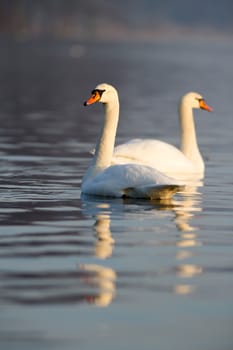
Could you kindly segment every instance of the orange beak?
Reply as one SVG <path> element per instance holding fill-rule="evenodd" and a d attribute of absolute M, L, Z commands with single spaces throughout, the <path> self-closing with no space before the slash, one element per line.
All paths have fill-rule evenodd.
<path fill-rule="evenodd" d="M 100 93 L 96 90 L 94 90 L 91 95 L 89 99 L 88 100 L 84 102 L 84 106 L 87 106 L 95 103 L 99 101 L 101 97 Z"/>
<path fill-rule="evenodd" d="M 204 99 L 201 99 L 199 102 L 199 104 L 200 108 L 210 112 L 214 111 L 213 110 L 213 108 L 207 105 Z"/>

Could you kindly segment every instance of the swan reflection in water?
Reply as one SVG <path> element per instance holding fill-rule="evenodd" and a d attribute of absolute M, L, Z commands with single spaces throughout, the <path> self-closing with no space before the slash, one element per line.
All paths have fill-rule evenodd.
<path fill-rule="evenodd" d="M 112 236 L 110 228 L 110 204 L 103 202 L 90 201 L 90 200 L 82 202 L 86 208 L 85 209 L 87 215 L 94 215 L 96 219 L 95 223 L 93 227 L 97 239 L 96 240 L 94 248 L 94 253 L 95 257 L 102 260 L 111 257 L 113 252 L 115 242 Z M 108 267 L 98 264 L 82 264 L 78 267 L 83 271 L 90 273 L 85 281 L 89 286 L 93 287 L 98 289 L 97 293 L 87 299 L 88 302 L 100 307 L 106 307 L 110 305 L 115 296 L 116 288 L 116 282 L 117 274 L 112 268 Z M 87 211 L 87 206 L 89 208 Z"/>
<path fill-rule="evenodd" d="M 171 273 L 176 275 L 177 279 L 182 281 L 190 279 L 202 273 L 202 268 L 193 264 L 183 263 L 193 255 L 193 251 L 190 248 L 201 245 L 201 241 L 197 237 L 197 232 L 198 228 L 193 226 L 191 221 L 198 213 L 202 211 L 201 195 L 195 186 L 188 186 L 178 199 L 172 199 L 160 201 L 141 201 L 130 199 L 109 199 L 103 200 L 98 198 L 84 197 L 83 204 L 84 214 L 95 218 L 95 222 L 93 226 L 96 238 L 94 249 L 94 254 L 97 259 L 104 260 L 110 258 L 113 253 L 115 241 L 112 236 L 111 227 L 111 219 L 115 214 L 124 213 L 127 215 L 128 207 L 137 205 L 141 213 L 141 208 L 145 208 L 147 215 L 157 216 L 162 212 L 166 214 L 174 213 L 174 217 L 173 221 L 177 229 L 180 234 L 175 244 L 178 249 L 176 256 L 177 265 L 174 268 L 164 272 L 166 274 Z M 99 307 L 108 307 L 116 295 L 116 284 L 118 276 L 116 271 L 113 268 L 99 264 L 82 264 L 79 268 L 83 271 L 91 272 L 86 281 L 89 286 L 97 288 L 98 292 L 87 301 Z M 191 293 L 195 290 L 195 286 L 188 283 L 177 283 L 170 289 L 174 293 L 180 295 L 186 295 Z M 202 185 L 199 181 L 198 186 Z"/>
<path fill-rule="evenodd" d="M 40 256 L 51 257 L 50 247 L 54 243 L 63 246 L 62 250 L 53 247 L 57 255 L 58 264 L 62 263 L 61 257 L 68 256 L 78 256 L 83 259 L 89 259 L 80 261 L 80 266 L 74 265 L 69 269 L 58 268 L 27 271 L 1 271 L 1 289 L 0 301 L 4 303 L 15 303 L 25 305 L 30 305 L 90 303 L 99 307 L 108 307 L 117 296 L 117 287 L 122 289 L 126 288 L 128 292 L 135 289 L 135 283 L 143 290 L 163 291 L 180 295 L 186 295 L 194 292 L 196 284 L 194 278 L 203 272 L 201 266 L 190 263 L 190 259 L 195 253 L 195 248 L 202 244 L 198 237 L 198 228 L 193 225 L 196 215 L 202 211 L 201 194 L 190 187 L 190 193 L 186 192 L 174 199 L 163 201 L 130 200 L 114 199 L 82 198 L 83 215 L 90 218 L 88 225 L 94 218 L 93 231 L 96 238 L 91 246 L 94 250 L 90 252 L 90 242 L 84 231 L 85 242 L 80 241 L 82 234 L 77 236 L 77 241 L 71 241 L 67 235 L 62 233 L 62 243 L 55 234 L 54 240 L 48 242 L 47 237 L 43 235 L 38 237 L 40 243 L 39 248 L 36 240 L 33 252 L 29 251 L 27 241 L 25 246 L 21 244 L 16 253 L 23 257 Z M 163 262 L 157 266 L 152 266 L 152 270 L 148 271 L 143 263 L 136 261 L 136 270 L 128 270 L 127 264 L 122 270 L 116 271 L 112 264 L 112 256 L 115 248 L 115 240 L 118 244 L 117 251 L 122 253 L 121 247 L 126 248 L 132 256 L 133 250 L 127 242 L 125 247 L 125 239 L 131 239 L 133 246 L 140 248 L 133 235 L 134 228 L 136 234 L 143 239 L 142 254 L 146 255 L 146 250 L 155 247 L 155 255 L 158 250 L 160 254 L 173 254 L 174 249 L 168 253 L 164 247 L 169 246 L 176 247 L 175 263 L 163 267 Z M 34 232 L 28 238 L 35 239 Z M 5 254 L 13 254 L 11 249 Z M 122 241 L 122 232 L 125 237 Z M 88 249 L 88 254 L 84 249 Z M 174 257 L 169 255 L 169 259 Z M 155 237 L 154 241 L 150 239 Z"/>
<path fill-rule="evenodd" d="M 101 259 L 105 259 L 111 256 L 112 254 L 115 241 L 112 237 L 110 229 L 110 215 L 107 213 L 98 213 L 96 217 L 96 221 L 94 225 L 94 229 L 96 233 L 97 240 L 95 246 L 95 256 Z M 98 203 L 98 208 L 106 208 L 106 211 L 109 207 L 109 204 L 104 203 L 100 203 L 99 205 Z"/>
<path fill-rule="evenodd" d="M 194 254 L 191 248 L 203 245 L 201 241 L 197 236 L 198 227 L 193 226 L 191 223 L 192 218 L 195 218 L 202 210 L 202 196 L 200 192 L 198 192 L 198 188 L 203 186 L 203 181 L 199 180 L 190 180 L 190 185 L 186 187 L 185 191 L 182 194 L 182 206 L 176 208 L 174 221 L 178 230 L 180 231 L 180 236 L 178 241 L 177 239 L 176 245 L 179 249 L 176 255 L 176 260 L 181 262 L 186 260 L 190 258 Z M 176 274 L 179 279 L 182 279 L 182 281 L 190 279 L 198 275 L 202 274 L 203 270 L 202 267 L 194 264 L 179 263 L 176 269 Z M 194 292 L 196 288 L 195 285 L 186 283 L 180 283 L 174 286 L 174 292 L 179 295 L 186 295 Z"/>

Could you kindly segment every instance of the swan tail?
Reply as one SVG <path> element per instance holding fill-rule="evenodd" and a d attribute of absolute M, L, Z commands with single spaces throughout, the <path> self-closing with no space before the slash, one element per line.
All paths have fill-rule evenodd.
<path fill-rule="evenodd" d="M 184 189 L 184 186 L 180 185 L 174 185 L 170 184 L 172 185 L 156 185 L 137 187 L 131 187 L 124 189 L 124 197 L 139 198 L 145 198 L 153 200 L 158 200 L 167 199 L 171 198 L 174 194 Z"/>

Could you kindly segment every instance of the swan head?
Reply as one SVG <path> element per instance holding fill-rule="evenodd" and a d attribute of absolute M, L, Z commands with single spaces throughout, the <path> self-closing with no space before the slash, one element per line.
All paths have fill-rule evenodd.
<path fill-rule="evenodd" d="M 186 94 L 181 98 L 180 105 L 186 106 L 190 108 L 204 109 L 205 110 L 210 112 L 213 111 L 212 107 L 208 106 L 203 96 L 198 93 L 194 92 L 190 92 Z"/>
<path fill-rule="evenodd" d="M 84 106 L 90 105 L 95 103 L 98 102 L 105 103 L 103 104 L 109 103 L 113 101 L 117 101 L 118 99 L 118 94 L 116 90 L 112 85 L 104 83 L 101 83 L 96 86 L 94 90 L 92 90 L 91 95 L 84 103 Z"/>

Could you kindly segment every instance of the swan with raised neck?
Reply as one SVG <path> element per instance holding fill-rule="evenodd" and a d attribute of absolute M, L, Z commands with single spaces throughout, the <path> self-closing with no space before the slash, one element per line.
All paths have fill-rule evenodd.
<path fill-rule="evenodd" d="M 179 104 L 180 136 L 180 149 L 170 144 L 160 140 L 152 139 L 133 139 L 123 144 L 117 146 L 114 150 L 112 164 L 134 163 L 147 165 L 153 167 L 169 176 L 174 176 L 178 178 L 196 174 L 199 177 L 203 177 L 205 167 L 203 159 L 199 150 L 196 135 L 195 125 L 193 115 L 193 110 L 194 108 L 212 111 L 212 108 L 207 105 L 202 95 L 195 92 L 189 92 L 182 97 Z"/>
<path fill-rule="evenodd" d="M 171 198 L 173 194 L 185 187 L 180 182 L 164 175 L 152 167 L 135 164 L 131 164 L 111 165 L 114 146 L 119 115 L 119 103 L 118 94 L 115 88 L 108 84 L 99 84 L 92 92 L 91 97 L 83 105 L 90 105 L 96 102 L 101 102 L 104 106 L 105 112 L 104 123 L 97 142 L 95 153 L 91 164 L 85 174 L 82 181 L 81 190 L 83 194 L 90 195 L 118 197 L 125 197 L 155 199 L 166 199 Z"/>
<path fill-rule="evenodd" d="M 183 154 L 191 161 L 197 171 L 204 174 L 205 165 L 198 146 L 196 135 L 195 122 L 194 123 L 193 110 L 194 108 L 198 109 L 201 108 L 211 112 L 212 109 L 205 102 L 202 96 L 195 92 L 189 92 L 182 97 L 180 101 L 179 108 L 180 132 L 180 149 Z"/>
<path fill-rule="evenodd" d="M 92 104 L 96 102 L 101 102 L 105 111 L 104 121 L 103 126 L 99 135 L 96 145 L 95 153 L 90 167 L 84 177 L 84 179 L 93 177 L 102 172 L 106 168 L 110 166 L 114 148 L 117 128 L 118 124 L 119 116 L 119 100 L 117 91 L 111 84 L 101 83 L 93 90 L 91 96 L 83 105 L 88 105 Z"/>

